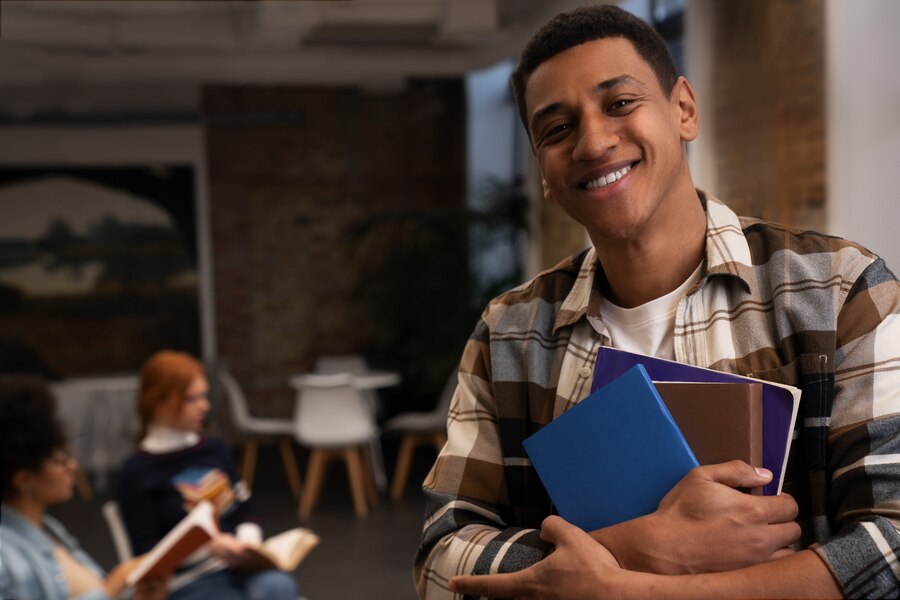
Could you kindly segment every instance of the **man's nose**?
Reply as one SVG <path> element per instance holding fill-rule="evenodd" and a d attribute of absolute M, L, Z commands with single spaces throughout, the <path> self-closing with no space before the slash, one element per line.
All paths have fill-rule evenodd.
<path fill-rule="evenodd" d="M 573 153 L 573 159 L 578 160 L 595 160 L 602 157 L 619 143 L 619 136 L 618 129 L 610 119 L 599 116 L 589 116 L 583 118 L 579 124 L 577 141 Z"/>

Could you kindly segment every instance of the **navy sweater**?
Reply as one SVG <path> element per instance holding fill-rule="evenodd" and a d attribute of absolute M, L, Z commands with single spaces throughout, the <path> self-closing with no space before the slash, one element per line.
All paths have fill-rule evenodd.
<path fill-rule="evenodd" d="M 248 502 L 239 502 L 234 498 L 233 487 L 237 480 L 233 459 L 229 449 L 220 439 L 203 437 L 195 446 L 172 452 L 156 454 L 139 451 L 125 462 L 119 476 L 118 502 L 135 554 L 140 554 L 149 550 L 202 499 L 210 500 L 216 507 L 220 527 L 223 532 L 233 533 L 239 523 L 255 520 Z"/>

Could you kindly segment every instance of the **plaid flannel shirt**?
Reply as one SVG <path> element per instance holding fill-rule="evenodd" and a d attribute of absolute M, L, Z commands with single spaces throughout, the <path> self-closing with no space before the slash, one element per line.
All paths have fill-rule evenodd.
<path fill-rule="evenodd" d="M 811 547 L 823 559 L 849 597 L 896 597 L 900 591 L 900 307 L 900 284 L 881 259 L 855 243 L 737 216 L 720 202 L 700 192 L 707 213 L 706 256 L 700 280 L 679 302 L 675 322 L 675 357 L 680 362 L 795 385 L 803 392 L 783 490 L 797 499 L 802 536 L 796 547 Z M 447 579 L 456 574 L 510 572 L 527 567 L 545 556 L 549 548 L 539 538 L 538 527 L 553 508 L 521 445 L 523 440 L 589 394 L 597 348 L 610 342 L 598 308 L 597 257 L 591 248 L 489 303 L 462 356 L 458 385 L 448 417 L 448 441 L 423 485 L 427 500 L 426 519 L 414 573 L 419 597 L 452 598 Z"/>

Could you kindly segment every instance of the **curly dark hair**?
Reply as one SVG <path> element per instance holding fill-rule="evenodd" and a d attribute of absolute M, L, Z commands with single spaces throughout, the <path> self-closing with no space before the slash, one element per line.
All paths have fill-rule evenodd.
<path fill-rule="evenodd" d="M 641 58 L 647 62 L 654 72 L 663 91 L 671 93 L 678 77 L 675 67 L 664 40 L 649 24 L 628 12 L 614 5 L 601 5 L 582 7 L 556 16 L 537 31 L 523 49 L 518 64 L 511 76 L 511 84 L 521 120 L 529 134 L 525 101 L 525 89 L 528 77 L 543 63 L 558 54 L 570 48 L 587 42 L 601 39 L 619 37 L 630 41 Z"/>
<path fill-rule="evenodd" d="M 56 414 L 55 401 L 45 381 L 36 377 L 21 375 L 0 375 L 0 446 L 0 458 L 2 462 L 2 498 L 7 499 L 15 495 L 12 485 L 13 475 L 20 470 L 39 471 L 44 460 L 48 458 L 57 450 L 66 446 L 67 440 Z"/>

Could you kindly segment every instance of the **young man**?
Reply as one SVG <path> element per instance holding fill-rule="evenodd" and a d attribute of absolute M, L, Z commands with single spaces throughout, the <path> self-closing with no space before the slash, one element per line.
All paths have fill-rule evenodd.
<path fill-rule="evenodd" d="M 515 94 L 542 174 L 544 193 L 587 229 L 593 246 L 491 302 L 465 348 L 448 425 L 448 442 L 425 482 L 428 510 L 416 567 L 417 590 L 422 598 L 454 597 L 456 593 L 521 597 L 776 597 L 893 596 L 900 593 L 900 532 L 900 285 L 881 259 L 849 241 L 738 217 L 717 200 L 693 187 L 684 146 L 698 134 L 698 110 L 689 84 L 676 74 L 663 42 L 648 25 L 618 8 L 600 5 L 553 18 L 526 46 L 513 79 Z M 587 534 L 551 515 L 552 506 L 521 446 L 521 441 L 588 395 L 597 348 L 604 344 L 697 365 L 796 385 L 804 391 L 782 496 L 751 496 L 735 489 L 766 484 L 772 473 L 737 461 L 694 469 L 664 499 L 653 514 Z"/>

